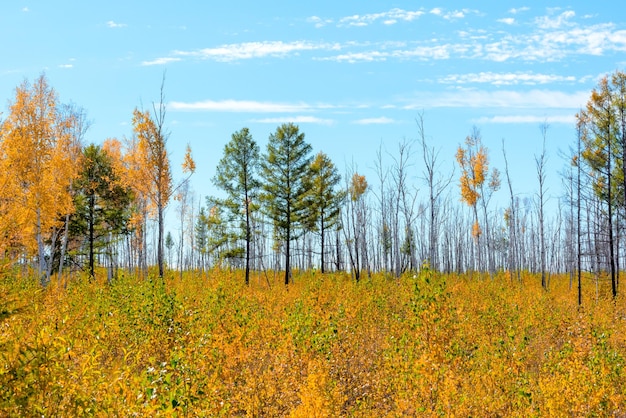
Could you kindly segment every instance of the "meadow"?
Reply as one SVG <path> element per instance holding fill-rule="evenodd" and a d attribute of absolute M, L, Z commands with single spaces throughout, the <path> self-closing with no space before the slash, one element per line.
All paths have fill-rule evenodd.
<path fill-rule="evenodd" d="M 358 284 L 346 273 L 294 272 L 294 283 L 286 287 L 280 275 L 253 273 L 249 287 L 244 285 L 243 272 L 222 270 L 206 272 L 168 273 L 164 279 L 136 277 L 122 274 L 109 285 L 104 276 L 93 281 L 72 279 L 65 286 L 53 281 L 45 290 L 29 275 L 18 271 L 0 277 L 0 416 L 282 416 L 305 417 L 344 416 L 460 416 L 517 417 L 626 416 L 626 300 L 621 296 L 614 300 L 595 295 L 610 295 L 610 290 L 584 278 L 584 307 L 577 307 L 575 287 L 570 288 L 569 275 L 551 276 L 549 292 L 542 289 L 539 276 L 524 273 L 520 282 L 505 273 L 485 278 L 440 274 L 425 270 L 396 279 L 381 274 L 363 278 Z"/>

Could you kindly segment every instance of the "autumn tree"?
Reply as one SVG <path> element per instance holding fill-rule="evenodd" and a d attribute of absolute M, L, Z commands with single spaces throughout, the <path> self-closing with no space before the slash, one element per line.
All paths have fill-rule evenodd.
<path fill-rule="evenodd" d="M 366 248 L 366 227 L 367 209 L 365 201 L 365 196 L 369 186 L 365 176 L 354 172 L 347 187 L 349 199 L 346 206 L 346 211 L 344 232 L 348 246 L 348 253 L 353 273 L 357 282 L 360 280 L 361 271 L 368 263 L 363 259 L 367 257 Z"/>
<path fill-rule="evenodd" d="M 150 202 L 150 193 L 151 187 L 150 174 L 150 170 L 146 168 L 146 148 L 144 143 L 140 141 L 136 134 L 126 139 L 121 147 L 122 162 L 121 166 L 122 180 L 123 184 L 131 187 L 133 194 L 132 211 L 130 221 L 130 228 L 133 233 L 129 238 L 129 257 L 132 261 L 130 264 L 135 266 L 141 274 L 146 272 L 147 268 L 147 224 L 150 212 L 153 212 Z"/>
<path fill-rule="evenodd" d="M 261 163 L 261 175 L 264 182 L 262 187 L 263 191 L 261 195 L 268 218 L 272 221 L 276 238 L 284 244 L 285 266 L 285 284 L 289 284 L 291 273 L 290 259 L 291 255 L 291 243 L 302 230 L 302 224 L 307 220 L 307 212 L 304 203 L 304 198 L 307 193 L 305 178 L 310 172 L 311 154 L 312 146 L 305 141 L 305 135 L 299 131 L 298 126 L 291 123 L 287 123 L 280 126 L 270 135 L 266 153 L 263 157 Z"/>
<path fill-rule="evenodd" d="M 472 229 L 472 235 L 476 242 L 478 269 L 482 268 L 482 261 L 481 238 L 483 230 L 480 225 L 478 213 L 478 204 L 480 203 L 483 213 L 484 232 L 486 233 L 487 249 L 489 260 L 489 271 L 492 272 L 494 268 L 489 239 L 489 228 L 487 208 L 492 192 L 498 190 L 500 186 L 499 173 L 495 168 L 490 174 L 487 150 L 482 144 L 481 136 L 479 131 L 475 126 L 472 133 L 466 137 L 465 147 L 458 146 L 456 159 L 461 171 L 460 184 L 461 200 L 471 208 L 474 215 L 474 223 Z"/>
<path fill-rule="evenodd" d="M 49 84 L 45 76 L 41 75 L 32 85 L 26 80 L 16 89 L 14 101 L 10 103 L 10 111 L 1 127 L 0 150 L 0 158 L 3 166 L 1 199 L 8 211 L 4 213 L 4 221 L 10 220 L 14 227 L 3 227 L 5 234 L 10 234 L 13 242 L 19 241 L 28 253 L 37 255 L 39 276 L 42 285 L 47 285 L 51 271 L 51 265 L 46 243 L 56 243 L 63 221 L 64 215 L 73 211 L 70 186 L 77 174 L 77 144 L 71 134 L 72 116 L 61 111 L 56 91 Z"/>
<path fill-rule="evenodd" d="M 259 147 L 251 136 L 248 128 L 242 128 L 241 130 L 232 134 L 231 139 L 225 146 L 223 156 L 217 167 L 217 172 L 213 180 L 214 184 L 228 195 L 223 199 L 217 199 L 216 203 L 227 208 L 230 215 L 238 224 L 237 228 L 243 231 L 240 235 L 245 243 L 245 283 L 249 285 L 251 247 L 252 241 L 252 214 L 259 206 L 255 203 L 260 185 L 257 175 L 259 169 L 260 159 Z"/>
<path fill-rule="evenodd" d="M 134 109 L 132 121 L 134 134 L 137 139 L 137 147 L 134 151 L 138 154 L 134 159 L 139 166 L 137 170 L 142 172 L 148 184 L 138 184 L 137 187 L 141 188 L 142 192 L 146 193 L 156 213 L 158 229 L 157 244 L 157 260 L 159 277 L 163 277 L 164 271 L 164 238 L 165 210 L 174 192 L 179 186 L 173 187 L 169 156 L 167 149 L 167 143 L 170 134 L 165 127 L 166 108 L 164 94 L 164 86 L 162 83 L 159 103 L 153 105 L 153 111 Z M 183 172 L 190 176 L 195 170 L 195 163 L 191 157 L 191 151 L 188 146 L 186 152 L 182 166 Z"/>
<path fill-rule="evenodd" d="M 76 163 L 81 160 L 82 146 L 84 136 L 92 123 L 87 118 L 87 114 L 85 109 L 72 103 L 62 106 L 62 112 L 65 118 L 71 121 L 65 128 L 72 144 L 70 148 L 73 155 L 72 157 Z M 59 284 L 61 284 L 65 258 L 66 254 L 69 236 L 70 219 L 71 213 L 67 212 L 64 218 L 64 228 L 59 251 L 59 259 L 58 270 Z M 76 193 L 73 182 L 70 182 L 69 191 L 73 199 L 75 199 Z"/>
<path fill-rule="evenodd" d="M 342 179 L 336 167 L 327 155 L 323 152 L 319 152 L 311 163 L 310 168 L 310 175 L 305 178 L 307 193 L 304 198 L 304 202 L 308 212 L 309 222 L 313 230 L 319 233 L 320 241 L 320 262 L 322 274 L 326 271 L 326 245 L 327 231 L 332 228 L 337 226 L 340 219 L 341 206 L 346 194 L 345 190 L 337 190 L 336 187 Z"/>

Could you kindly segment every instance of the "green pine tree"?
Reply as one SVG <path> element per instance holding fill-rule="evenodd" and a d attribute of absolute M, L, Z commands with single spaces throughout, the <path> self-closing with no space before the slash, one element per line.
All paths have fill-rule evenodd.
<path fill-rule="evenodd" d="M 235 236 L 243 239 L 245 243 L 245 282 L 249 285 L 250 263 L 250 251 L 252 239 L 252 213 L 259 207 L 255 202 L 260 184 L 256 176 L 260 164 L 259 148 L 249 132 L 248 128 L 244 128 L 233 134 L 230 142 L 226 144 L 223 156 L 218 165 L 216 174 L 213 181 L 216 186 L 226 192 L 227 197 L 223 199 L 215 199 L 216 204 L 227 209 L 231 219 L 242 233 Z"/>
<path fill-rule="evenodd" d="M 99 250 L 110 244 L 110 238 L 126 232 L 131 213 L 130 208 L 132 197 L 131 191 L 120 184 L 118 174 L 114 171 L 112 157 L 99 146 L 92 144 L 83 149 L 82 167 L 79 178 L 75 182 L 75 202 L 76 212 L 72 216 L 70 222 L 70 231 L 73 236 L 80 238 L 85 237 L 85 244 L 87 248 L 88 264 L 89 277 L 94 278 L 95 258 Z"/>
<path fill-rule="evenodd" d="M 289 284 L 291 273 L 290 261 L 291 241 L 297 237 L 307 223 L 308 213 L 306 209 L 305 198 L 307 191 L 305 177 L 310 174 L 311 152 L 312 148 L 310 144 L 306 143 L 304 133 L 299 133 L 299 127 L 289 122 L 278 127 L 275 133 L 270 135 L 266 153 L 261 162 L 263 183 L 262 199 L 266 214 L 273 223 L 276 238 L 285 246 L 285 285 Z"/>
<path fill-rule="evenodd" d="M 310 165 L 310 175 L 306 177 L 306 186 L 308 193 L 304 198 L 308 212 L 308 222 L 310 229 L 318 233 L 320 238 L 321 264 L 321 272 L 325 273 L 326 234 L 329 229 L 337 226 L 340 216 L 341 206 L 347 193 L 343 190 L 335 190 L 341 179 L 341 177 L 336 167 L 327 155 L 320 151 Z"/>

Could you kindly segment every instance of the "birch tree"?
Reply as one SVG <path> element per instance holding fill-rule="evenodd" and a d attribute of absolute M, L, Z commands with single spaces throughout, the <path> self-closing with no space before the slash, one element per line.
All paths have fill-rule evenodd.
<path fill-rule="evenodd" d="M 476 243 L 478 269 L 482 269 L 482 257 L 481 238 L 484 232 L 486 237 L 489 272 L 493 271 L 493 260 L 490 252 L 489 229 L 487 208 L 492 192 L 500 188 L 499 172 L 495 169 L 490 171 L 487 150 L 483 145 L 479 131 L 475 126 L 472 133 L 466 137 L 465 147 L 458 146 L 456 157 L 457 162 L 461 170 L 460 184 L 461 200 L 471 208 L 474 215 L 474 223 L 472 227 L 472 234 Z M 478 206 L 479 202 L 483 210 L 483 219 L 484 227 L 481 229 L 478 213 Z"/>
<path fill-rule="evenodd" d="M 9 207 L 10 213 L 5 215 L 5 219 L 11 219 L 17 229 L 13 231 L 18 234 L 21 244 L 28 254 L 37 254 L 37 268 L 41 285 L 46 286 L 50 280 L 51 265 L 46 242 L 56 242 L 65 214 L 73 212 L 73 207 L 70 186 L 77 174 L 75 143 L 70 135 L 72 122 L 71 116 L 61 112 L 56 91 L 50 86 L 46 77 L 42 75 L 32 84 L 25 80 L 16 90 L 14 99 L 10 104 L 9 113 L 1 128 L 0 154 L 3 166 L 3 183 L 2 198 Z"/>
<path fill-rule="evenodd" d="M 162 84 L 159 103 L 153 104 L 153 113 L 147 110 L 142 111 L 136 108 L 133 112 L 132 124 L 134 134 L 138 141 L 138 148 L 140 169 L 144 169 L 148 182 L 148 187 L 144 189 L 156 213 L 158 229 L 157 246 L 157 260 L 159 277 L 163 277 L 164 271 L 164 239 L 165 211 L 173 193 L 186 180 L 183 180 L 174 188 L 170 166 L 170 162 L 167 145 L 170 134 L 165 125 L 166 110 L 164 92 L 164 84 Z M 191 156 L 191 150 L 188 145 L 182 165 L 183 173 L 188 174 L 187 179 L 195 170 L 195 163 Z"/>

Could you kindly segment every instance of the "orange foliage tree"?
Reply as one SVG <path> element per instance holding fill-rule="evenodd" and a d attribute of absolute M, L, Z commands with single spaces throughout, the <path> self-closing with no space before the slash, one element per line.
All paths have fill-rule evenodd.
<path fill-rule="evenodd" d="M 346 236 L 346 240 L 354 245 L 348 245 L 348 253 L 356 281 L 360 281 L 360 273 L 364 266 L 367 266 L 367 248 L 365 243 L 367 210 L 364 196 L 368 189 L 368 183 L 365 176 L 355 172 L 352 176 L 348 189 L 348 194 L 350 198 L 347 205 L 346 227 L 344 232 L 350 235 L 350 237 Z"/>
<path fill-rule="evenodd" d="M 142 204 L 142 210 L 144 223 L 149 210 L 156 213 L 158 227 L 157 248 L 157 261 L 160 278 L 164 273 L 164 212 L 172 196 L 181 183 L 177 186 L 173 187 L 167 144 L 169 134 L 164 125 L 166 112 L 162 84 L 159 105 L 154 105 L 153 114 L 148 111 L 134 110 L 132 120 L 134 137 L 130 144 L 128 159 L 129 159 L 129 178 Z M 188 145 L 182 165 L 183 172 L 190 176 L 195 170 L 195 163 L 191 155 L 191 150 Z"/>
<path fill-rule="evenodd" d="M 70 187 L 78 172 L 76 161 L 80 152 L 80 145 L 73 135 L 75 119 L 71 113 L 63 112 L 55 90 L 49 85 L 45 75 L 41 75 L 32 85 L 26 80 L 16 89 L 15 97 L 10 106 L 10 111 L 0 130 L 0 151 L 1 177 L 2 225 L 0 229 L 11 246 L 25 250 L 27 255 L 37 255 L 37 267 L 41 283 L 44 287 L 49 281 L 52 265 L 47 253 L 48 242 L 54 247 L 62 227 L 64 215 L 73 211 L 73 205 Z"/>
<path fill-rule="evenodd" d="M 472 227 L 472 235 L 476 241 L 478 269 L 482 267 L 481 246 L 481 238 L 483 231 L 479 223 L 478 210 L 478 204 L 480 201 L 484 214 L 484 224 L 487 237 L 488 254 L 490 258 L 489 266 L 490 272 L 492 269 L 491 255 L 489 249 L 487 206 L 489 200 L 492 192 L 499 189 L 500 185 L 499 173 L 497 169 L 491 170 L 491 177 L 487 183 L 486 181 L 489 175 L 489 164 L 487 150 L 482 144 L 479 130 L 475 127 L 471 134 L 466 137 L 465 142 L 465 148 L 459 146 L 456 155 L 456 159 L 461 171 L 460 184 L 461 200 L 468 205 L 472 209 L 474 216 L 474 223 Z"/>

